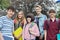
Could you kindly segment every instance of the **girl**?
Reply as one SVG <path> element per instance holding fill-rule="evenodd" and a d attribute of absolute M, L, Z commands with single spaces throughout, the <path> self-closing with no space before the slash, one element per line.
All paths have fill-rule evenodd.
<path fill-rule="evenodd" d="M 26 18 L 27 22 L 26 26 L 23 28 L 23 36 L 24 40 L 35 40 L 35 37 L 38 36 L 39 36 L 39 31 L 36 23 L 32 22 L 34 21 L 34 15 L 31 13 L 29 13 Z"/>
<path fill-rule="evenodd" d="M 23 29 L 23 27 L 26 23 L 26 20 L 24 15 L 24 11 L 23 10 L 19 10 L 19 11 L 16 18 L 14 19 L 14 23 L 15 27 L 14 30 L 15 30 L 20 27 Z M 19 39 L 21 35 L 20 35 L 15 39 Z M 22 34 L 21 32 L 20 34 Z M 22 39 L 21 38 L 21 40 L 22 40 Z"/>

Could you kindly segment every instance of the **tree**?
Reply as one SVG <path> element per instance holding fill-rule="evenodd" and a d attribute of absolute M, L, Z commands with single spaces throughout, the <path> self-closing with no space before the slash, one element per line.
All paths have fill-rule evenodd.
<path fill-rule="evenodd" d="M 2 10 L 7 8 L 10 4 L 10 1 L 8 0 L 0 0 L 0 9 L 2 9 Z"/>
<path fill-rule="evenodd" d="M 57 13 L 56 17 L 59 18 L 60 18 L 60 9 Z"/>

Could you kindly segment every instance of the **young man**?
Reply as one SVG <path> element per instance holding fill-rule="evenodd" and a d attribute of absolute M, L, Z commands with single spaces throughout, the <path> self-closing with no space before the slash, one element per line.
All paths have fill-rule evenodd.
<path fill-rule="evenodd" d="M 5 16 L 0 17 L 0 33 L 1 37 L 0 35 L 0 40 L 8 40 L 9 36 L 10 37 L 13 37 L 12 33 L 14 29 L 14 23 L 12 19 L 11 18 L 14 14 L 15 9 L 13 9 L 15 8 L 11 6 L 7 8 L 7 15 Z M 14 38 L 10 39 L 9 40 L 14 40 L 12 39 Z"/>
<path fill-rule="evenodd" d="M 40 5 L 36 5 L 35 8 L 35 10 L 37 14 L 35 17 L 35 21 L 37 24 L 39 28 L 40 34 L 39 40 L 40 38 L 42 40 L 43 38 L 44 32 L 43 28 L 44 22 L 47 18 L 46 15 L 45 15 L 41 13 L 42 9 L 42 6 Z M 36 40 L 38 40 L 37 38 Z"/>
<path fill-rule="evenodd" d="M 56 18 L 56 14 L 55 10 L 51 9 L 49 12 L 49 14 L 50 18 L 45 21 L 44 26 L 44 30 L 45 38 L 44 36 L 45 40 L 57 40 L 57 37 L 56 37 L 59 32 L 60 28 L 60 24 L 59 26 L 60 23 L 58 18 Z"/>

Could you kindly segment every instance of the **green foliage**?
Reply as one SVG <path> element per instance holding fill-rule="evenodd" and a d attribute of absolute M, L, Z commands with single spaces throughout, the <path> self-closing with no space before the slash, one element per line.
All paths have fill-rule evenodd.
<path fill-rule="evenodd" d="M 8 0 L 0 0 L 0 9 L 5 9 L 10 5 L 10 1 Z"/>
<path fill-rule="evenodd" d="M 57 13 L 57 16 L 55 17 L 60 18 L 60 9 Z"/>

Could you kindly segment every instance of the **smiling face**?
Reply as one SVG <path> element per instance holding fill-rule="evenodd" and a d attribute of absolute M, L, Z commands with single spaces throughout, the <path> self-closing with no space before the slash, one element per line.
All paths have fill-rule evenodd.
<path fill-rule="evenodd" d="M 11 18 L 14 14 L 14 10 L 13 12 L 10 8 L 8 11 L 7 9 L 7 15 Z"/>
<path fill-rule="evenodd" d="M 31 22 L 31 18 L 28 17 L 27 20 L 28 24 L 29 23 Z"/>
<path fill-rule="evenodd" d="M 42 10 L 42 7 L 40 6 L 36 7 L 35 6 L 35 10 L 38 16 L 41 12 Z"/>
<path fill-rule="evenodd" d="M 25 12 L 21 11 L 19 12 L 18 13 L 18 18 L 20 19 L 24 17 L 24 13 Z"/>

